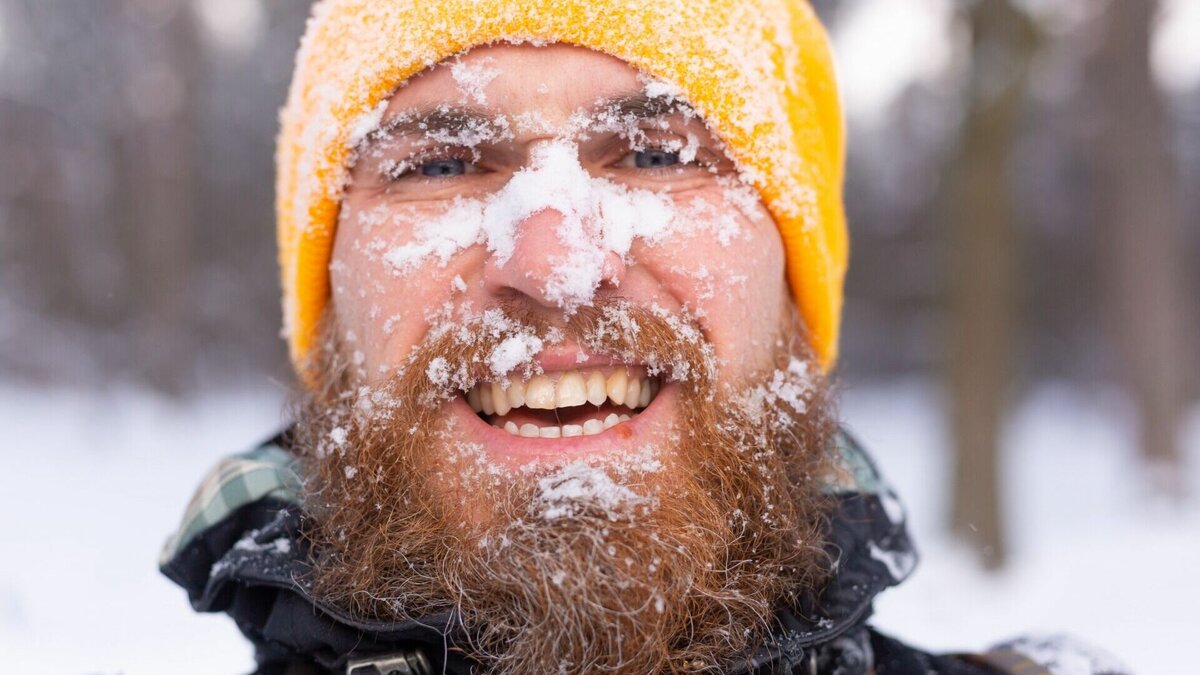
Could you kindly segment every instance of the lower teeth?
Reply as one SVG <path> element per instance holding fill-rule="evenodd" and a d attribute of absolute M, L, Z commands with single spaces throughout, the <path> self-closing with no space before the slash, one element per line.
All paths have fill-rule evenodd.
<path fill-rule="evenodd" d="M 554 438 L 596 435 L 623 422 L 630 421 L 631 415 L 611 413 L 604 420 L 594 419 L 589 419 L 581 425 L 569 425 L 541 427 L 529 423 L 519 426 L 511 421 L 506 422 L 502 428 L 511 435 L 529 438 Z"/>

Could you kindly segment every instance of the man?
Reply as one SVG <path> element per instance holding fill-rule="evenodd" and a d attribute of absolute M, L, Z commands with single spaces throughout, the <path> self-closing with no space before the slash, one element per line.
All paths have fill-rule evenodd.
<path fill-rule="evenodd" d="M 842 122 L 825 35 L 809 7 L 794 2 L 697 0 L 647 4 L 618 0 L 565 2 L 327 0 L 315 6 L 283 117 L 278 158 L 278 223 L 287 337 L 304 388 L 294 426 L 267 445 L 224 462 L 202 487 L 163 556 L 163 571 L 187 589 L 198 611 L 227 611 L 256 646 L 260 673 L 650 673 L 986 673 L 1039 667 L 1016 648 L 958 657 L 929 655 L 883 636 L 866 626 L 874 595 L 908 576 L 915 562 L 899 504 L 858 448 L 837 430 L 830 391 L 847 249 L 842 206 Z"/>

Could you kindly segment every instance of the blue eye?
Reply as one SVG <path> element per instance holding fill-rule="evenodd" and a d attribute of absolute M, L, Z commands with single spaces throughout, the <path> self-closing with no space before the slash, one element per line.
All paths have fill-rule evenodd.
<path fill-rule="evenodd" d="M 659 149 L 649 149 L 642 151 L 638 151 L 634 153 L 634 162 L 636 167 L 644 169 L 663 168 L 673 166 L 680 162 L 679 153 L 669 152 Z"/>
<path fill-rule="evenodd" d="M 450 158 L 444 158 L 425 162 L 420 165 L 420 171 L 422 176 L 439 178 L 460 176 L 465 174 L 467 170 L 467 166 L 465 160 Z"/>

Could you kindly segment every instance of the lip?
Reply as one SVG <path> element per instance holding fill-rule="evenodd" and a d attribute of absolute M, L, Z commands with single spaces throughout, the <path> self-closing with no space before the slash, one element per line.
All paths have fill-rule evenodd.
<path fill-rule="evenodd" d="M 540 367 L 542 371 L 549 375 L 559 371 L 594 369 L 620 365 L 638 366 L 643 364 L 626 364 L 606 355 L 590 353 L 581 346 L 572 346 L 557 345 L 543 349 L 533 359 L 533 363 Z M 580 354 L 586 357 L 582 360 L 578 359 Z"/>
<path fill-rule="evenodd" d="M 669 426 L 678 398 L 677 383 L 665 382 L 652 402 L 629 420 L 595 435 L 553 439 L 529 438 L 513 435 L 482 420 L 471 408 L 462 394 L 457 395 L 449 405 L 449 413 L 454 419 L 466 442 L 479 444 L 493 460 L 517 468 L 540 463 L 555 464 L 601 456 L 616 456 L 632 454 L 654 439 L 663 437 L 661 432 Z"/>

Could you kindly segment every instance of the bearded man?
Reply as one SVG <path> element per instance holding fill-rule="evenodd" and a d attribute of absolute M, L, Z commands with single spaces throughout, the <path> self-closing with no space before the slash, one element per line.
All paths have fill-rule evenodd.
<path fill-rule="evenodd" d="M 842 203 L 843 126 L 826 37 L 809 6 L 785 0 L 654 2 L 591 0 L 522 3 L 499 0 L 326 0 L 317 4 L 301 48 L 279 144 L 277 214 L 287 337 L 302 385 L 293 426 L 268 444 L 225 461 L 204 483 L 163 555 L 162 570 L 186 589 L 196 610 L 227 612 L 257 648 L 258 673 L 988 673 L 1036 666 L 1015 648 L 971 656 L 933 656 L 883 636 L 866 625 L 875 594 L 907 577 L 915 563 L 899 504 L 862 452 L 837 427 L 831 390 L 847 245 Z"/>

